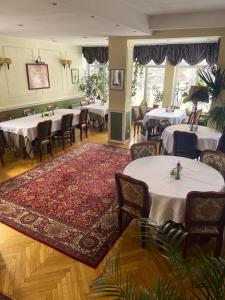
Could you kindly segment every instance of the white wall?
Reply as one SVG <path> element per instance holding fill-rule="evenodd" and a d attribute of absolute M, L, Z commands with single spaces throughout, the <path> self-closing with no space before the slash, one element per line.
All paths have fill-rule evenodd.
<path fill-rule="evenodd" d="M 80 79 L 82 75 L 82 52 L 81 47 L 44 41 L 31 39 L 25 39 L 13 37 L 0 36 L 0 57 L 12 58 L 12 63 L 8 69 L 6 65 L 2 66 L 0 73 L 0 110 L 10 109 L 60 100 L 79 97 L 83 95 L 79 90 L 79 84 L 72 84 L 71 77 L 71 71 L 68 67 L 64 68 L 60 63 L 60 59 L 71 59 L 72 63 L 71 68 L 79 68 Z M 50 85 L 50 89 L 30 90 L 29 91 L 28 86 L 26 70 L 26 63 L 34 63 L 40 54 L 42 61 L 48 64 Z"/>

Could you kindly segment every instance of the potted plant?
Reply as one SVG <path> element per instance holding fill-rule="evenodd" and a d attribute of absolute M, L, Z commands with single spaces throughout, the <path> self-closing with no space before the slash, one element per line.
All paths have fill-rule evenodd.
<path fill-rule="evenodd" d="M 128 273 L 125 274 L 121 271 L 120 258 L 119 254 L 113 259 L 107 260 L 103 271 L 97 279 L 93 281 L 90 287 L 91 291 L 92 299 L 102 299 L 139 300 L 225 300 L 225 260 L 220 258 L 216 259 L 205 255 L 199 250 L 196 250 L 196 254 L 194 258 L 190 260 L 185 260 L 180 253 L 180 247 L 186 235 L 181 226 L 177 224 L 174 226 L 174 222 L 170 221 L 161 227 L 159 227 L 148 224 L 146 220 L 142 220 L 148 228 L 145 235 L 152 241 L 151 245 L 155 245 L 162 255 L 169 263 L 171 267 L 171 272 L 166 279 L 159 279 L 154 287 L 145 288 L 139 286 L 132 280 L 132 276 Z"/>
<path fill-rule="evenodd" d="M 156 86 L 154 86 L 153 89 L 153 93 L 154 99 L 153 104 L 153 108 L 158 108 L 161 103 L 162 103 L 163 96 L 163 92 Z"/>
<path fill-rule="evenodd" d="M 215 66 L 209 66 L 211 67 L 206 67 L 199 69 L 197 73 L 202 82 L 205 84 L 208 90 L 212 103 L 211 108 L 209 112 L 209 125 L 210 125 L 216 128 L 217 130 L 222 131 L 225 126 L 225 98 L 224 94 L 225 86 L 225 70 L 221 68 L 219 68 Z"/>
<path fill-rule="evenodd" d="M 195 122 L 198 106 L 198 102 L 209 102 L 209 99 L 208 90 L 206 86 L 191 86 L 188 96 L 183 99 L 184 104 L 185 103 L 191 101 L 192 103 L 192 110 L 194 114 L 193 119 L 190 130 L 193 131 L 193 127 Z"/>
<path fill-rule="evenodd" d="M 104 94 L 104 70 L 101 68 L 99 68 L 98 72 L 94 73 L 91 75 L 87 75 L 86 73 L 82 79 L 82 82 L 79 87 L 80 90 L 85 93 L 87 98 L 89 99 L 94 98 L 103 98 Z"/>

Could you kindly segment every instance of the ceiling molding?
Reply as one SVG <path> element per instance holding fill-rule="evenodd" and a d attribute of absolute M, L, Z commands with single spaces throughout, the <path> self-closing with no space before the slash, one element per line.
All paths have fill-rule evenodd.
<path fill-rule="evenodd" d="M 225 10 L 220 11 L 205 12 L 197 13 L 190 13 L 174 14 L 162 15 L 154 16 L 150 17 L 150 26 L 152 30 L 160 30 L 179 29 L 183 29 L 206 28 L 212 28 L 225 27 Z"/>

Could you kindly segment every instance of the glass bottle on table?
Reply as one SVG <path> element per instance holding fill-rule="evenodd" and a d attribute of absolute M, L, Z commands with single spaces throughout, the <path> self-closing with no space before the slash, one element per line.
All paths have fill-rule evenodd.
<path fill-rule="evenodd" d="M 180 179 L 180 171 L 181 167 L 180 162 L 178 162 L 176 168 L 175 179 L 178 180 Z"/>

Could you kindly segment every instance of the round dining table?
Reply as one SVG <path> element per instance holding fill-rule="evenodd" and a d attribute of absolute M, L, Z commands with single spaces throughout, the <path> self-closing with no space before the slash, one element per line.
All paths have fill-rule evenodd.
<path fill-rule="evenodd" d="M 161 136 L 161 138 L 163 142 L 164 147 L 167 151 L 168 153 L 172 153 L 173 151 L 173 135 L 174 131 L 180 131 L 189 132 L 193 133 L 197 135 L 197 149 L 201 151 L 206 150 L 216 150 L 219 140 L 221 136 L 221 132 L 218 131 L 212 128 L 211 128 L 204 126 L 198 126 L 196 131 L 190 131 L 190 125 L 186 124 L 177 124 L 179 125 L 174 125 L 166 127 Z"/>
<path fill-rule="evenodd" d="M 204 192 L 211 191 L 220 192 L 224 191 L 224 178 L 217 170 L 201 162 L 182 157 L 174 156 L 165 156 L 162 155 L 158 156 L 151 156 L 137 159 L 129 163 L 124 170 L 124 174 L 145 182 L 148 186 L 150 195 L 152 200 L 149 218 L 152 224 L 161 225 L 168 220 L 172 220 L 179 223 L 184 223 L 185 210 L 186 206 L 186 196 L 191 191 L 200 191 Z M 182 168 L 180 174 L 180 179 L 178 180 L 173 176 L 171 174 L 171 170 L 176 167 L 176 166 L 179 161 Z"/>

